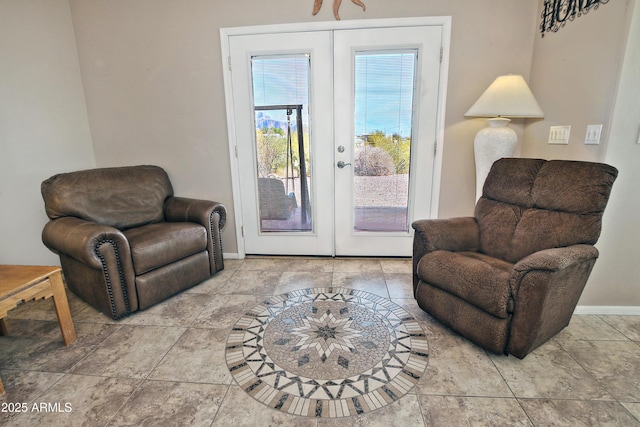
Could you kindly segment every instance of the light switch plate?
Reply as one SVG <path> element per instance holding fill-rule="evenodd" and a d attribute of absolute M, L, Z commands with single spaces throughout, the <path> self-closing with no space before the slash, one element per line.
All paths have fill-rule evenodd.
<path fill-rule="evenodd" d="M 568 145 L 571 127 L 569 124 L 564 126 L 550 126 L 549 138 L 548 143 L 551 144 L 557 144 Z"/>
<path fill-rule="evenodd" d="M 598 125 L 588 125 L 587 127 L 585 139 L 585 144 L 592 145 L 596 145 L 600 143 L 601 132 L 602 130 L 602 125 L 600 124 Z"/>

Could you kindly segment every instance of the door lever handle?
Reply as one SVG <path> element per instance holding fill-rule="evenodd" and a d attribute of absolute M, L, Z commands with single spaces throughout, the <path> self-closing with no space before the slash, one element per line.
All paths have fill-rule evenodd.
<path fill-rule="evenodd" d="M 338 161 L 337 163 L 337 167 L 341 169 L 345 167 L 345 166 L 349 166 L 352 164 L 350 163 L 346 163 L 343 161 Z"/>

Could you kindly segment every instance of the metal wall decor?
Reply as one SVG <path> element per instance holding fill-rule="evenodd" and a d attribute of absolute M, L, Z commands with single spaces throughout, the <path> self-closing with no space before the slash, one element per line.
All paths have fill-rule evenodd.
<path fill-rule="evenodd" d="M 606 4 L 610 0 L 544 0 L 544 7 L 541 16 L 542 20 L 540 25 L 541 35 L 543 38 L 546 32 L 557 32 L 560 28 L 565 26 L 567 21 L 572 21 L 593 9 L 598 9 L 601 4 Z"/>
<path fill-rule="evenodd" d="M 342 0 L 333 0 L 333 10 L 334 16 L 337 21 L 341 19 L 339 15 L 339 10 Z M 323 2 L 323 0 L 314 0 L 314 6 L 312 14 L 315 15 L 319 12 Z M 361 7 L 363 11 L 366 11 L 366 7 L 364 3 L 360 0 L 350 0 L 355 4 Z"/>

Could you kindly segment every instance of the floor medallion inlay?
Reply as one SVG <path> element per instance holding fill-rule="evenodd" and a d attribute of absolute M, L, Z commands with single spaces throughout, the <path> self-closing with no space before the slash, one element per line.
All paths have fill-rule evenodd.
<path fill-rule="evenodd" d="M 416 384 L 426 369 L 428 358 L 428 344 L 424 333 L 418 323 L 409 313 L 389 300 L 364 291 L 342 288 L 315 288 L 291 292 L 270 298 L 247 312 L 235 325 L 227 341 L 226 354 L 227 364 L 234 379 L 246 392 L 265 405 L 287 413 L 316 417 L 343 417 L 366 413 L 398 400 Z"/>

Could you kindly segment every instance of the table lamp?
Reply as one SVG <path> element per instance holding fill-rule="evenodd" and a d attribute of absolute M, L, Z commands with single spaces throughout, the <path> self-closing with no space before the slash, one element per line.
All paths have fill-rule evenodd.
<path fill-rule="evenodd" d="M 481 129 L 477 134 L 474 141 L 474 147 L 476 174 L 476 200 L 480 198 L 485 179 L 493 163 L 500 158 L 513 156 L 517 145 L 517 136 L 514 130 L 507 126 L 511 118 L 543 118 L 544 114 L 523 77 L 519 75 L 504 75 L 496 78 L 495 80 L 465 114 L 466 117 L 487 117 L 488 127 Z"/>

